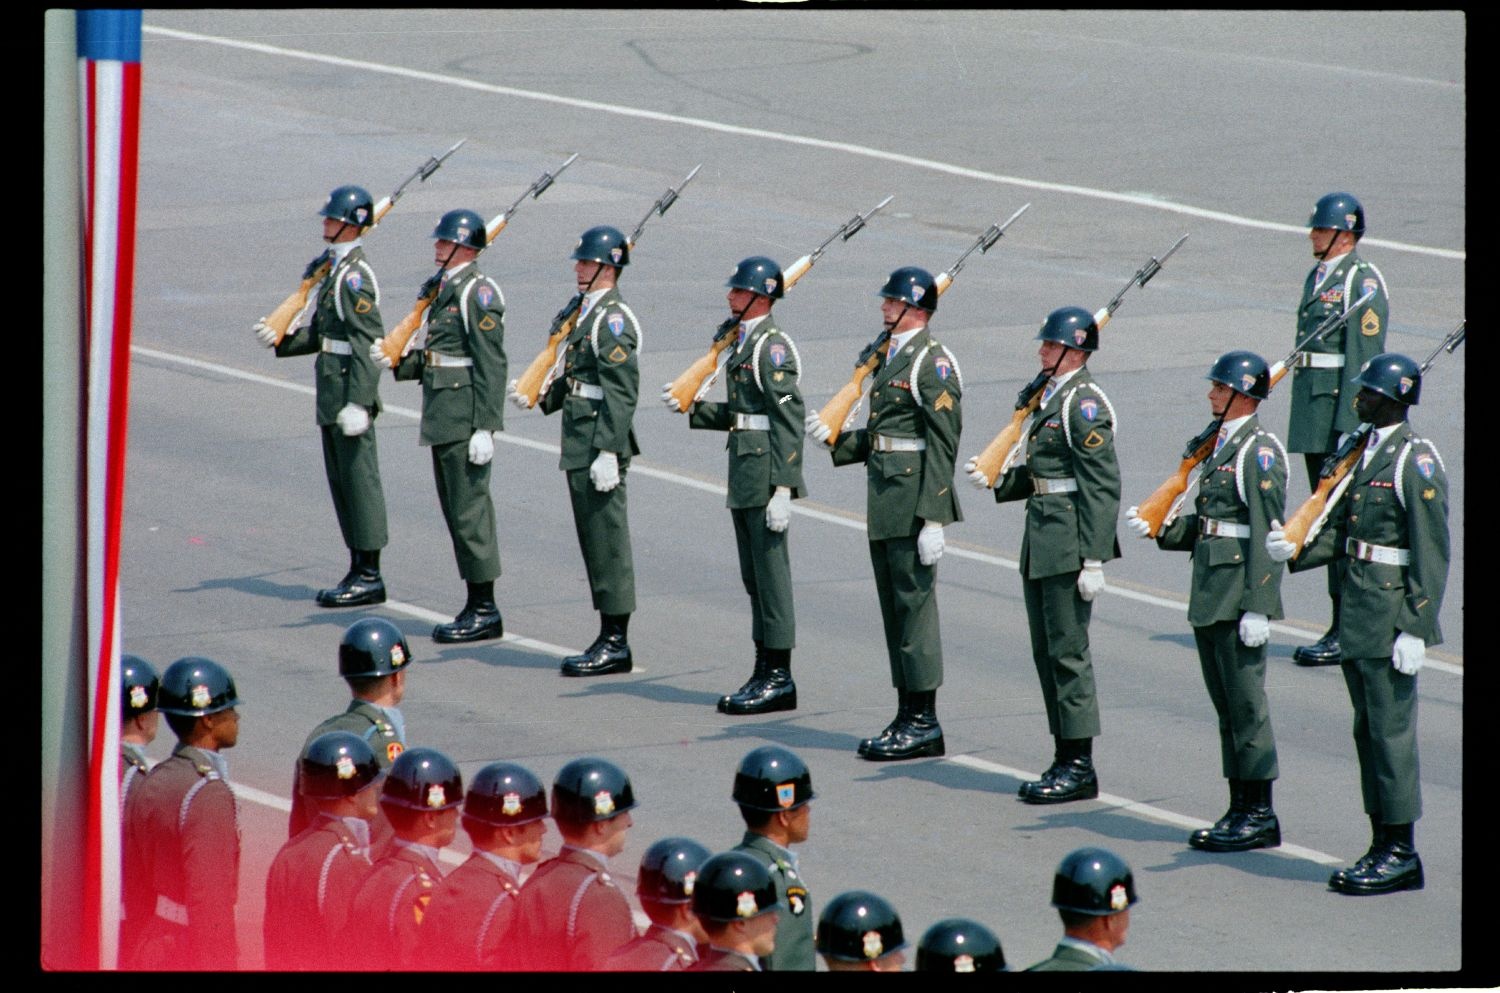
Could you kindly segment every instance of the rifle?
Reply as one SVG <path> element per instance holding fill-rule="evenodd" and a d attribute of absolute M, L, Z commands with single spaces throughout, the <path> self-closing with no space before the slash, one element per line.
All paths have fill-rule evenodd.
<path fill-rule="evenodd" d="M 281 343 L 288 332 L 292 320 L 306 307 L 309 294 L 315 286 L 327 276 L 331 268 L 332 260 L 330 252 L 326 250 L 306 267 L 300 286 L 267 316 L 256 323 L 268 326 L 275 331 L 273 346 Z M 373 230 L 396 203 L 410 183 L 417 180 L 424 181 L 444 163 L 467 139 L 461 139 L 440 156 L 431 157 L 388 196 L 379 201 L 374 208 L 372 221 L 367 228 Z"/>
<path fill-rule="evenodd" d="M 693 403 L 701 399 L 713 385 L 721 367 L 721 358 L 733 340 L 730 333 L 739 323 L 738 317 L 731 315 L 716 328 L 709 350 L 664 389 L 664 397 L 676 398 L 678 412 L 687 412 Z M 812 252 L 799 258 L 783 272 L 783 293 L 793 287 L 812 267 L 835 239 L 846 241 L 863 228 L 868 219 L 895 199 L 892 194 L 863 214 L 857 214 L 837 230 Z"/>
<path fill-rule="evenodd" d="M 393 369 L 399 362 L 409 341 L 423 321 L 425 314 L 438 293 L 442 269 L 422 283 L 414 308 L 379 342 Z M 578 158 L 578 153 L 574 153 L 553 173 L 545 172 L 535 181 L 504 211 L 485 224 L 486 248 L 502 232 L 527 196 L 536 199 L 553 183 L 558 176 Z"/>
<path fill-rule="evenodd" d="M 556 363 L 558 350 L 576 325 L 584 294 L 578 291 L 555 316 L 549 329 L 547 342 L 520 377 L 511 384 L 516 394 L 524 398 L 526 409 L 535 406 L 544 387 L 547 373 Z M 651 207 L 627 239 L 627 248 L 633 250 L 642 231 L 652 216 L 663 216 L 675 202 L 680 193 L 702 168 L 700 162 L 676 188 L 669 188 Z"/>
<path fill-rule="evenodd" d="M 1040 398 L 1050 375 L 1044 371 L 1038 373 L 1019 393 L 1011 420 L 976 458 L 971 459 L 965 468 L 972 473 L 981 473 L 981 478 L 975 480 L 976 485 L 991 486 L 1013 465 L 1020 452 L 1024 422 L 1040 407 Z M 1154 256 L 1135 273 L 1107 304 L 1093 315 L 1096 324 L 1101 329 L 1107 324 L 1129 290 L 1134 286 L 1144 287 L 1188 238 L 1185 233 L 1159 260 Z"/>
<path fill-rule="evenodd" d="M 831 448 L 850 421 L 857 413 L 863 397 L 865 380 L 877 370 L 882 362 L 881 354 L 890 337 L 890 329 L 885 329 L 859 353 L 851 379 L 844 384 L 818 413 L 818 418 L 830 431 L 824 443 Z M 1002 223 L 990 225 L 954 263 L 934 279 L 939 297 L 947 291 L 970 255 L 976 250 L 984 254 L 996 243 L 1014 221 L 1031 206 L 1029 201 Z"/>
<path fill-rule="evenodd" d="M 1137 515 L 1150 526 L 1148 537 L 1156 537 L 1164 526 L 1176 518 L 1187 490 L 1191 486 L 1199 465 L 1213 453 L 1222 418 L 1216 418 L 1198 435 L 1188 442 L 1177 470 L 1152 493 L 1138 508 Z M 1289 370 L 1294 359 L 1311 344 L 1351 317 L 1375 295 L 1373 288 L 1341 313 L 1333 314 L 1299 343 L 1286 357 L 1271 367 L 1269 389 L 1273 389 Z"/>
<path fill-rule="evenodd" d="M 1323 464 L 1317 486 L 1309 497 L 1287 521 L 1283 528 L 1284 538 L 1295 546 L 1294 559 L 1299 555 L 1307 543 L 1314 539 L 1325 523 L 1329 514 L 1352 480 L 1352 470 L 1358 464 L 1373 425 L 1366 423 L 1359 426 Z M 1462 320 L 1420 366 L 1419 373 L 1425 374 L 1441 352 L 1453 353 L 1466 338 L 1466 321 Z"/>

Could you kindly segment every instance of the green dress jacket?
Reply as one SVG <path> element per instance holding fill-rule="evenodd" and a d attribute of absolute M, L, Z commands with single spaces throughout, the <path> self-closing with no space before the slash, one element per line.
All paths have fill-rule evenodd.
<path fill-rule="evenodd" d="M 615 287 L 608 289 L 575 325 L 565 344 L 563 374 L 557 377 L 539 402 L 544 415 L 563 411 L 560 466 L 564 470 L 588 469 L 601 450 L 615 453 L 623 465 L 640 451 L 632 423 L 639 396 L 641 329 L 635 316 Z M 572 394 L 573 382 L 603 390 L 600 398 Z"/>
<path fill-rule="evenodd" d="M 1316 266 L 1306 275 L 1298 312 L 1296 342 L 1300 341 L 1334 313 L 1341 312 L 1370 289 L 1377 291 L 1373 300 L 1305 350 L 1310 353 L 1345 356 L 1342 367 L 1328 368 L 1296 367 L 1293 371 L 1287 447 L 1292 452 L 1332 452 L 1340 434 L 1353 431 L 1361 421 L 1352 409 L 1356 389 L 1348 385 L 1367 361 L 1385 350 L 1389 305 L 1384 281 L 1379 271 L 1352 251 L 1341 259 L 1333 271 L 1315 286 Z"/>
<path fill-rule="evenodd" d="M 507 365 L 503 344 L 504 326 L 504 300 L 497 283 L 479 273 L 472 262 L 453 270 L 431 305 L 427 317 L 427 338 L 425 350 L 415 350 L 402 357 L 394 372 L 397 380 L 421 380 L 424 389 L 419 443 L 424 447 L 466 441 L 478 430 L 502 431 Z M 445 358 L 472 360 L 470 365 L 444 363 Z"/>
<path fill-rule="evenodd" d="M 335 425 L 339 410 L 351 403 L 368 408 L 373 414 L 382 411 L 377 388 L 381 369 L 368 356 L 370 345 L 384 333 L 379 307 L 379 287 L 361 246 L 350 249 L 314 291 L 316 307 L 310 324 L 285 337 L 274 352 L 280 358 L 317 352 L 315 367 L 316 387 L 315 410 L 319 426 Z M 323 350 L 323 340 L 348 344 L 348 354 Z"/>

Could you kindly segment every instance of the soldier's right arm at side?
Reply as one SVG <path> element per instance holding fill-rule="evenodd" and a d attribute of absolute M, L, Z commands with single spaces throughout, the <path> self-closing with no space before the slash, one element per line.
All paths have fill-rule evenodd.
<path fill-rule="evenodd" d="M 232 969 L 238 965 L 237 934 L 234 917 L 238 889 L 240 850 L 236 806 L 230 787 L 222 780 L 215 779 L 203 784 L 179 821 L 185 904 L 189 922 L 189 943 L 193 960 L 207 968 Z"/>
<path fill-rule="evenodd" d="M 369 350 L 374 341 L 385 334 L 379 309 L 379 289 L 370 266 L 361 258 L 351 262 L 337 290 L 339 307 L 347 332 L 350 348 L 345 401 L 372 409 L 377 405 L 379 377 L 383 370 L 369 357 Z"/>
<path fill-rule="evenodd" d="M 1402 477 L 1396 484 L 1403 487 L 1411 561 L 1406 571 L 1406 594 L 1394 625 L 1398 631 L 1420 638 L 1430 647 L 1442 642 L 1438 618 L 1445 590 L 1450 558 L 1448 519 L 1448 483 L 1440 456 L 1429 442 L 1418 440 L 1413 443 L 1404 463 Z"/>

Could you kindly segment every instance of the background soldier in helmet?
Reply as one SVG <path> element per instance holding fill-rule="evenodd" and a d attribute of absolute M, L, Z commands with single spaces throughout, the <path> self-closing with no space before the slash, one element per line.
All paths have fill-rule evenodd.
<path fill-rule="evenodd" d="M 468 587 L 465 606 L 451 623 L 436 626 L 431 637 L 439 643 L 469 642 L 503 636 L 502 619 L 494 598 L 494 582 L 501 572 L 490 480 L 495 434 L 502 430 L 507 363 L 503 345 L 504 298 L 496 282 L 479 273 L 475 260 L 487 244 L 485 222 L 475 211 L 459 209 L 444 213 L 434 230 L 438 289 L 425 318 L 426 348 L 403 355 L 394 371 L 397 380 L 421 380 L 423 398 L 419 443 L 430 448 L 439 503 L 449 530 L 459 572 Z M 381 366 L 391 367 L 381 339 L 369 346 L 370 358 Z"/>
<path fill-rule="evenodd" d="M 438 862 L 440 851 L 455 838 L 463 795 L 462 777 L 456 765 L 443 753 L 426 747 L 405 750 L 386 773 L 379 801 L 396 834 L 390 853 L 375 862 L 352 898 L 342 940 L 344 962 L 372 969 L 418 969 L 426 966 L 420 929 L 428 906 L 443 878 Z"/>
<path fill-rule="evenodd" d="M 893 270 L 880 292 L 882 317 L 888 339 L 870 389 L 869 428 L 840 433 L 832 453 L 834 465 L 867 464 L 867 525 L 869 549 L 882 613 L 892 681 L 898 696 L 898 715 L 878 736 L 860 741 L 857 753 L 867 760 L 884 761 L 944 755 L 945 745 L 934 705 L 943 670 L 935 580 L 936 565 L 944 550 L 944 526 L 963 519 L 953 485 L 954 462 L 961 429 L 962 376 L 952 352 L 936 341 L 926 326 L 937 306 L 939 293 L 933 275 L 915 266 Z M 829 430 L 814 414 L 807 419 L 807 429 L 818 442 L 828 439 Z"/>
<path fill-rule="evenodd" d="M 228 765 L 220 751 L 236 745 L 239 727 L 237 707 L 240 703 L 232 676 L 222 667 L 207 658 L 189 657 L 175 661 L 162 676 L 157 705 L 179 742 L 170 757 L 156 766 L 131 792 L 124 819 L 123 887 L 128 919 L 139 922 L 139 942 L 122 964 L 127 968 L 154 970 L 232 970 L 239 964 L 234 912 L 237 901 L 240 847 L 236 802 L 227 781 Z"/>
<path fill-rule="evenodd" d="M 339 940 L 357 888 L 369 870 L 370 821 L 376 816 L 381 769 L 370 746 L 361 737 L 347 731 L 332 731 L 314 738 L 299 761 L 301 794 L 315 811 L 311 825 L 281 847 L 267 874 L 263 927 L 265 962 L 267 970 L 334 970 L 344 966 L 345 956 Z"/>
<path fill-rule="evenodd" d="M 795 643 L 795 617 L 787 535 L 791 501 L 806 494 L 802 473 L 804 408 L 799 388 L 800 364 L 795 344 L 778 326 L 770 310 L 784 294 L 783 272 L 771 258 L 755 256 L 741 260 L 727 282 L 729 306 L 738 325 L 737 338 L 726 359 L 727 403 L 700 401 L 690 408 L 689 427 L 731 432 L 725 446 L 729 453 L 727 505 L 731 510 L 742 580 L 750 599 L 755 661 L 753 673 L 737 692 L 719 698 L 718 711 L 730 714 L 756 714 L 796 709 L 796 687 L 790 672 L 790 655 Z M 664 389 L 664 401 L 675 410 L 679 402 Z"/>
<path fill-rule="evenodd" d="M 1088 357 L 1099 348 L 1099 328 L 1091 313 L 1080 307 L 1062 307 L 1049 314 L 1038 334 L 1040 363 L 1048 380 L 1022 443 L 1023 459 L 995 482 L 996 502 L 1026 499 L 1026 522 L 1019 564 L 1032 644 L 1032 653 L 1055 746 L 1054 760 L 1038 781 L 1023 782 L 1017 794 L 1025 803 L 1057 803 L 1096 797 L 1099 789 L 1092 759 L 1092 741 L 1101 731 L 1088 633 L 1093 600 L 1105 587 L 1102 563 L 1120 556 L 1115 530 L 1122 486 L 1114 442 L 1117 426 L 1112 405 L 1087 368 Z"/>
<path fill-rule="evenodd" d="M 585 757 L 568 762 L 554 778 L 551 807 L 554 822 L 563 838 L 561 854 L 538 867 L 523 888 L 516 910 L 516 925 L 511 944 L 516 954 L 504 967 L 536 971 L 593 971 L 599 969 L 610 954 L 637 936 L 630 907 L 623 891 L 607 871 L 609 859 L 623 850 L 633 821 L 629 813 L 636 805 L 629 777 L 616 765 L 600 758 Z"/>
<path fill-rule="evenodd" d="M 806 884 L 800 873 L 798 859 L 788 846 L 806 841 L 810 831 L 811 800 L 815 798 L 808 767 L 793 751 L 771 744 L 753 750 L 743 758 L 736 773 L 732 794 L 748 829 L 734 851 L 749 853 L 765 863 L 776 888 L 778 920 L 775 953 L 766 956 L 761 966 L 768 971 L 814 971 L 815 965 L 811 903 Z"/>
<path fill-rule="evenodd" d="M 627 474 L 631 457 L 640 452 L 632 424 L 639 393 L 641 329 L 635 315 L 618 292 L 617 279 L 630 261 L 626 237 L 612 226 L 596 226 L 584 232 L 571 255 L 577 291 L 582 297 L 577 320 L 563 350 L 563 370 L 543 393 L 539 404 L 544 414 L 563 412 L 560 468 L 565 471 L 574 520 L 595 609 L 600 615 L 600 630 L 594 641 L 581 654 L 564 659 L 560 670 L 567 676 L 589 676 L 631 672 L 633 663 L 627 636 L 629 619 L 636 607 L 632 550 L 628 523 Z"/>
<path fill-rule="evenodd" d="M 303 747 L 303 757 L 315 739 L 330 731 L 347 731 L 356 734 L 370 745 L 380 769 L 388 769 L 405 748 L 404 718 L 398 706 L 404 698 L 405 678 L 413 658 L 405 637 L 393 623 L 382 618 L 362 618 L 347 628 L 339 646 L 339 673 L 348 683 L 352 697 L 347 709 L 322 721 L 309 735 Z M 299 789 L 300 763 L 295 767 L 288 837 L 296 837 L 314 821 L 313 805 L 302 797 Z M 374 860 L 383 857 L 392 836 L 389 822 L 378 809 L 372 822 Z"/>
<path fill-rule="evenodd" d="M 378 394 L 379 369 L 368 354 L 371 343 L 383 336 L 378 285 L 362 248 L 361 234 L 373 220 L 373 199 L 363 187 L 348 185 L 334 188 L 322 210 L 324 239 L 330 247 L 308 265 L 308 276 L 326 259 L 332 263 L 330 272 L 310 296 L 314 307 L 274 348 L 278 357 L 316 353 L 316 420 L 321 429 L 325 469 L 340 529 L 351 559 L 349 571 L 336 587 L 318 591 L 315 602 L 327 608 L 383 603 L 387 597 L 380 569 L 380 551 L 388 542 L 386 508 L 380 478 L 374 421 L 382 409 Z M 258 322 L 254 331 L 263 345 L 273 346 L 275 331 Z"/>
<path fill-rule="evenodd" d="M 1085 971 L 1118 964 L 1112 953 L 1124 944 L 1130 921 L 1129 907 L 1137 902 L 1132 873 L 1124 861 L 1110 851 L 1100 848 L 1084 848 L 1073 851 L 1061 861 L 1054 878 L 1052 906 L 1058 909 L 1065 933 L 1050 957 L 1030 967 L 1027 971 Z"/>
<path fill-rule="evenodd" d="M 447 875 L 428 907 L 423 922 L 422 952 L 426 968 L 443 971 L 496 968 L 506 952 L 523 867 L 539 861 L 546 829 L 547 803 L 545 787 L 528 769 L 512 763 L 498 762 L 484 766 L 472 779 L 466 792 L 461 822 L 475 849 L 467 861 Z"/>
<path fill-rule="evenodd" d="M 149 663 L 137 656 L 126 654 L 121 656 L 121 739 L 119 777 L 119 799 L 122 818 L 121 829 L 131 787 L 149 772 L 150 765 L 144 750 L 156 736 L 160 720 L 157 704 L 160 681 L 157 673 Z M 120 936 L 120 961 L 127 962 L 138 939 L 140 921 L 131 920 L 123 900 Z"/>
<path fill-rule="evenodd" d="M 830 971 L 868 971 L 899 972 L 905 961 L 904 949 L 906 944 L 899 915 L 886 900 L 870 892 L 856 890 L 840 894 L 828 903 L 819 917 L 817 932 L 817 950 Z"/>
<path fill-rule="evenodd" d="M 919 942 L 916 954 L 915 972 L 961 973 L 1004 972 L 1008 969 L 999 940 L 992 931 L 977 922 L 963 918 L 949 918 L 937 922 L 926 931 Z"/>
<path fill-rule="evenodd" d="M 694 889 L 692 906 L 709 940 L 699 960 L 688 969 L 694 972 L 725 971 L 765 971 L 764 961 L 774 952 L 778 928 L 774 912 L 779 905 L 776 887 L 769 872 L 761 861 L 748 853 L 733 851 L 716 855 L 706 861 L 700 871 Z"/>
<path fill-rule="evenodd" d="M 1343 893 L 1361 895 L 1424 887 L 1422 864 L 1414 846 L 1414 823 L 1422 813 L 1417 746 L 1417 675 L 1425 661 L 1426 647 L 1443 641 L 1438 621 L 1449 567 L 1448 486 L 1442 458 L 1432 443 L 1415 435 L 1407 421 L 1409 408 L 1419 401 L 1422 370 L 1409 358 L 1394 352 L 1375 356 L 1352 382 L 1360 387 L 1354 403 L 1358 418 L 1372 426 L 1344 497 L 1331 509 L 1329 521 L 1289 567 L 1293 572 L 1345 558 L 1343 611 L 1338 631 L 1343 653 L 1342 671 L 1354 710 L 1353 734 L 1360 766 L 1364 808 L 1372 824 L 1372 847 L 1352 867 L 1334 872 L 1329 885 Z M 1266 537 L 1267 552 L 1283 562 L 1294 553 L 1277 523 Z"/>
<path fill-rule="evenodd" d="M 696 841 L 680 837 L 669 837 L 653 843 L 642 857 L 637 878 L 637 895 L 643 910 L 652 922 L 644 934 L 618 949 L 604 962 L 604 971 L 682 971 L 698 961 L 697 946 L 708 942 L 708 937 L 691 906 L 698 875 L 712 853 Z"/>
<path fill-rule="evenodd" d="M 1360 422 L 1344 386 L 1353 371 L 1384 350 L 1388 321 L 1388 298 L 1382 275 L 1373 265 L 1359 257 L 1354 247 L 1365 232 L 1365 213 L 1359 201 L 1349 193 L 1329 193 L 1318 200 L 1308 220 L 1312 254 L 1317 261 L 1306 277 L 1299 306 L 1295 341 L 1299 341 L 1334 313 L 1348 312 L 1348 319 L 1302 351 L 1293 364 L 1287 450 L 1304 453 L 1310 488 L 1316 488 L 1324 459 L 1337 448 L 1342 434 L 1354 431 Z M 1333 607 L 1330 628 L 1315 645 L 1297 647 L 1292 658 L 1300 665 L 1337 665 L 1341 659 L 1339 636 L 1343 564 L 1337 561 L 1328 571 L 1328 588 Z M 1358 313 L 1347 309 L 1368 290 L 1377 293 Z"/>
<path fill-rule="evenodd" d="M 1288 460 L 1279 440 L 1260 426 L 1255 412 L 1270 390 L 1270 370 L 1262 357 L 1248 351 L 1230 351 L 1217 359 L 1206 376 L 1213 384 L 1207 396 L 1212 416 L 1221 422 L 1214 452 L 1201 464 L 1195 513 L 1181 515 L 1162 529 L 1156 540 L 1161 549 L 1191 552 L 1193 568 L 1188 620 L 1193 629 L 1205 685 L 1218 716 L 1222 771 L 1229 784 L 1230 808 L 1212 827 L 1193 832 L 1188 843 L 1202 850 L 1232 852 L 1280 845 L 1280 829 L 1271 801 L 1272 782 L 1280 773 L 1264 687 L 1266 650 L 1271 620 L 1283 617 L 1280 590 L 1283 568 L 1265 552 L 1265 536 L 1274 521 L 1283 518 Z M 1150 529 L 1131 506 L 1126 515 L 1127 527 L 1144 538 Z"/>

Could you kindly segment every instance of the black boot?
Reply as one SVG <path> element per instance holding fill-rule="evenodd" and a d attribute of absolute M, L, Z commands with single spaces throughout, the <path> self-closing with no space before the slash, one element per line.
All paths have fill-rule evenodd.
<path fill-rule="evenodd" d="M 1196 830 L 1189 837 L 1189 846 L 1196 848 L 1203 848 L 1205 843 L 1212 835 L 1225 831 L 1233 821 L 1244 809 L 1245 799 L 1244 781 L 1230 777 L 1229 781 L 1230 803 L 1228 810 L 1210 827 Z"/>
<path fill-rule="evenodd" d="M 432 635 L 433 641 L 441 643 L 458 643 L 500 638 L 504 633 L 501 615 L 494 600 L 493 585 L 492 581 L 481 583 L 467 582 L 467 599 L 464 608 L 451 623 L 435 626 Z"/>
<path fill-rule="evenodd" d="M 629 615 L 614 615 L 602 614 L 604 639 L 598 648 L 575 663 L 572 659 L 566 660 L 561 667 L 561 673 L 566 676 L 593 676 L 632 672 L 633 658 L 627 639 Z"/>
<path fill-rule="evenodd" d="M 599 631 L 592 643 L 580 653 L 576 655 L 565 657 L 563 661 L 563 665 L 577 665 L 585 662 L 597 652 L 606 640 L 607 635 L 602 613 Z"/>
<path fill-rule="evenodd" d="M 1385 843 L 1385 830 L 1378 818 L 1371 816 L 1371 840 L 1369 848 L 1351 867 L 1335 871 L 1331 876 L 1329 882 L 1329 886 L 1338 890 L 1344 877 L 1351 873 L 1361 873 L 1367 868 L 1369 863 L 1378 856 Z"/>
<path fill-rule="evenodd" d="M 1341 605 L 1340 598 L 1334 596 L 1330 628 L 1318 642 L 1309 646 L 1300 646 L 1293 652 L 1293 659 L 1296 664 L 1307 667 L 1336 665 L 1340 664 L 1342 657 L 1338 634 L 1340 625 L 1340 615 Z"/>
<path fill-rule="evenodd" d="M 1049 782 L 1044 778 L 1035 782 L 1023 784 L 1017 796 L 1025 802 L 1035 804 L 1048 804 L 1095 798 L 1098 794 L 1098 785 L 1091 755 L 1092 738 L 1061 739 L 1060 766 Z"/>
<path fill-rule="evenodd" d="M 755 640 L 755 657 L 753 673 L 738 690 L 731 694 L 721 696 L 717 704 L 718 711 L 722 713 L 731 713 L 728 708 L 732 701 L 738 700 L 742 702 L 745 698 L 755 695 L 759 690 L 759 684 L 765 679 L 767 672 L 766 651 L 763 640 Z"/>
<path fill-rule="evenodd" d="M 895 718 L 876 736 L 860 740 L 857 750 L 857 755 L 864 758 L 871 747 L 877 743 L 889 740 L 896 731 L 900 727 L 909 719 L 910 703 L 910 695 L 906 690 L 897 688 L 898 708 Z"/>
<path fill-rule="evenodd" d="M 1063 770 L 1067 764 L 1066 754 L 1068 750 L 1064 739 L 1054 736 L 1055 747 L 1053 761 L 1037 780 L 1033 781 L 1022 782 L 1018 788 L 1018 797 L 1024 798 L 1029 792 L 1043 785 L 1050 785 Z"/>
<path fill-rule="evenodd" d="M 1197 834 L 1190 841 L 1193 847 L 1208 851 L 1234 852 L 1279 846 L 1281 840 L 1278 820 L 1271 805 L 1271 780 L 1246 780 L 1241 783 L 1242 799 L 1240 812 L 1230 818 L 1227 824 L 1221 822 L 1205 832 L 1202 842 L 1196 840 Z"/>
<path fill-rule="evenodd" d="M 314 600 L 319 606 L 331 608 L 370 605 L 386 602 L 386 591 L 379 569 L 380 550 L 369 551 L 351 550 L 351 562 L 349 571 L 336 587 L 318 591 Z"/>
<path fill-rule="evenodd" d="M 1330 881 L 1330 886 L 1340 892 L 1351 895 L 1376 895 L 1410 889 L 1422 889 L 1426 883 L 1420 858 L 1414 847 L 1414 824 L 1382 825 L 1383 840 L 1380 846 L 1354 867 L 1334 874 Z"/>
<path fill-rule="evenodd" d="M 764 679 L 744 695 L 731 697 L 723 711 L 728 714 L 741 715 L 768 713 L 787 710 L 795 710 L 797 701 L 796 686 L 792 678 L 790 668 L 790 649 L 768 649 L 764 650 L 766 673 Z"/>
<path fill-rule="evenodd" d="M 936 690 L 908 692 L 908 712 L 906 721 L 895 728 L 888 738 L 876 738 L 862 754 L 863 758 L 872 761 L 893 761 L 945 755 L 945 745 L 942 731 L 935 712 Z"/>

